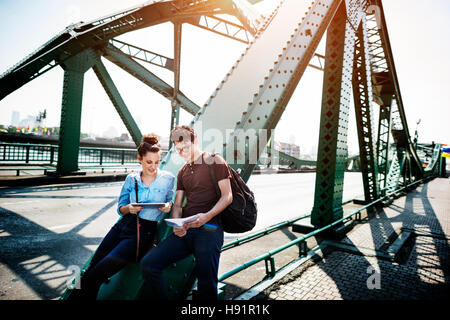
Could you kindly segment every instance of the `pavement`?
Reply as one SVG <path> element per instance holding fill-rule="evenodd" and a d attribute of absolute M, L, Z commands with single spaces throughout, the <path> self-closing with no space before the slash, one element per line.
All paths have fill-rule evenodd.
<path fill-rule="evenodd" d="M 437 178 L 421 186 L 397 199 L 389 206 L 367 214 L 365 219 L 342 238 L 338 240 L 320 239 L 319 243 L 325 248 L 315 255 L 316 261 L 311 260 L 295 269 L 257 294 L 251 299 L 286 300 L 367 300 L 446 299 L 450 298 L 450 179 Z"/>
<path fill-rule="evenodd" d="M 299 257 L 299 248 L 294 246 L 274 256 L 276 269 L 280 271 L 274 278 L 267 278 L 264 260 L 223 281 L 226 299 L 315 300 L 398 299 L 422 299 L 447 298 L 449 290 L 450 222 L 450 179 L 437 178 L 396 199 L 390 206 L 373 213 L 363 212 L 362 221 L 340 239 L 317 237 L 310 238 L 307 243 L 309 251 L 307 257 Z M 117 195 L 121 187 L 121 182 L 84 183 L 0 189 L 0 300 L 35 299 L 58 299 L 77 268 L 81 268 L 95 250 L 102 238 L 117 219 L 116 208 Z M 291 174 L 293 175 L 260 176 L 251 181 L 253 191 L 260 196 L 261 208 L 260 229 L 277 221 L 291 219 L 296 207 L 297 216 L 311 213 L 301 206 L 311 195 L 301 193 L 303 189 L 310 189 L 310 174 Z M 293 231 L 291 226 L 286 226 L 257 239 L 223 251 L 219 267 L 219 276 L 241 265 L 302 235 Z M 278 201 L 272 205 L 268 192 L 274 188 L 274 180 L 288 189 L 282 193 L 292 192 L 301 196 L 290 201 Z M 351 202 L 344 205 L 344 215 L 352 212 L 362 206 Z M 226 234 L 226 243 L 247 234 L 231 235 Z M 357 176 L 348 181 L 350 190 L 353 182 L 359 180 Z M 290 211 L 289 217 L 280 215 Z M 312 204 L 306 203 L 305 208 L 310 208 Z"/>

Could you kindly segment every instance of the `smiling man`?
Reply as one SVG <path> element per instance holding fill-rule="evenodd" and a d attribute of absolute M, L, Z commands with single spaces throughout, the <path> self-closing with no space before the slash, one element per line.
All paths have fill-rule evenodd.
<path fill-rule="evenodd" d="M 150 299 L 167 299 L 167 288 L 161 272 L 171 264 L 193 254 L 196 259 L 196 266 L 195 270 L 198 281 L 198 298 L 202 300 L 217 300 L 217 275 L 221 250 L 223 242 L 223 231 L 218 214 L 224 210 L 232 201 L 232 193 L 230 183 L 230 174 L 226 161 L 219 155 L 213 156 L 209 153 L 200 150 L 198 144 L 198 138 L 193 129 L 187 126 L 177 126 L 171 133 L 171 138 L 178 153 L 187 163 L 178 172 L 176 194 L 171 217 L 175 218 L 195 216 L 195 220 L 186 224 L 181 228 L 174 228 L 173 233 L 147 254 L 141 261 L 145 283 Z M 209 165 L 212 163 L 221 194 L 218 198 L 215 186 L 211 178 Z M 181 208 L 185 196 L 187 201 L 185 207 Z"/>

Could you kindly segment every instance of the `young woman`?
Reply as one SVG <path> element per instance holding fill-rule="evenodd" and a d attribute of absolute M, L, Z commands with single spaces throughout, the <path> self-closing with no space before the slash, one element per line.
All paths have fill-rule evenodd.
<path fill-rule="evenodd" d="M 90 264 L 81 278 L 81 290 L 76 290 L 74 298 L 96 299 L 98 291 L 102 283 L 119 271 L 128 263 L 139 261 L 145 255 L 152 245 L 156 235 L 157 223 L 163 215 L 171 210 L 175 177 L 170 173 L 158 169 L 160 158 L 160 149 L 157 136 L 152 134 L 143 137 L 138 149 L 138 159 L 142 166 L 142 170 L 128 175 L 122 188 L 118 201 L 117 213 L 122 217 L 111 229 L 102 241 L 91 260 Z M 162 208 L 146 208 L 130 205 L 137 202 L 142 203 L 166 203 Z"/>

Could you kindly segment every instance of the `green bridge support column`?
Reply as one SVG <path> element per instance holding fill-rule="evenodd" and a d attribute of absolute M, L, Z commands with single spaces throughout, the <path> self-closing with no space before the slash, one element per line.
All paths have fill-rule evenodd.
<path fill-rule="evenodd" d="M 59 141 L 58 162 L 56 171 L 57 175 L 66 175 L 79 171 L 78 162 L 78 157 L 80 142 L 81 116 L 84 78 L 84 73 L 94 64 L 95 58 L 95 53 L 91 50 L 86 50 L 60 64 L 64 70 L 64 76 L 60 128 Z"/>
<path fill-rule="evenodd" d="M 323 90 L 319 142 L 316 176 L 314 205 L 311 216 L 311 224 L 319 228 L 343 217 L 342 200 L 345 167 L 347 158 L 347 135 L 349 112 L 349 103 L 352 90 L 351 82 L 352 76 L 355 36 L 355 32 L 347 19 L 345 4 L 342 2 L 327 31 L 326 53 Z M 349 16 L 349 20 L 356 20 Z"/>
<path fill-rule="evenodd" d="M 377 155 L 378 177 L 378 183 L 380 190 L 380 195 L 382 196 L 386 195 L 387 179 L 389 171 L 389 148 L 391 124 L 391 114 L 392 94 L 382 97 L 382 105 L 380 105 L 379 114 L 377 148 Z"/>
<path fill-rule="evenodd" d="M 445 178 L 447 177 L 446 170 L 446 157 L 442 157 L 442 154 L 440 158 L 439 169 L 439 175 L 440 177 Z"/>

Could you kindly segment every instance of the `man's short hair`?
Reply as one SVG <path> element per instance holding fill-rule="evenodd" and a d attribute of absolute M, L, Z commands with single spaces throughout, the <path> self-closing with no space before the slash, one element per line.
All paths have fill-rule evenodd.
<path fill-rule="evenodd" d="M 192 128 L 188 126 L 184 125 L 178 125 L 171 131 L 170 135 L 170 139 L 175 143 L 185 141 L 189 141 L 189 140 L 193 143 L 195 139 L 196 135 L 196 134 Z"/>

